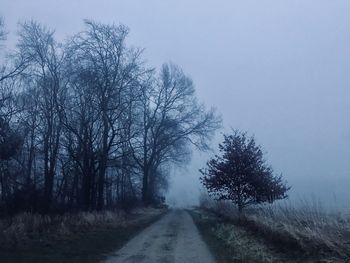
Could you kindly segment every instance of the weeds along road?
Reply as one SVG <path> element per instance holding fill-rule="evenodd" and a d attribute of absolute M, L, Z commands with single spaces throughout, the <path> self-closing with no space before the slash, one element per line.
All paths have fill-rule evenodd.
<path fill-rule="evenodd" d="M 214 263 L 215 261 L 201 237 L 190 215 L 185 210 L 172 210 L 159 220 L 144 230 L 130 241 L 122 248 L 111 256 L 106 262 L 109 263 Z"/>

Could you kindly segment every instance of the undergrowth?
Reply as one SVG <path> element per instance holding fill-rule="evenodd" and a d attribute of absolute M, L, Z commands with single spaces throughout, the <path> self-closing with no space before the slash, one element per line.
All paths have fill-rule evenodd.
<path fill-rule="evenodd" d="M 119 211 L 88 212 L 72 214 L 48 216 L 26 213 L 0 220 L 0 262 L 8 263 L 34 262 L 38 263 L 79 262 L 97 262 L 120 247 L 135 234 L 159 218 L 166 211 L 159 209 L 152 209 L 148 208 L 135 210 L 129 214 Z"/>

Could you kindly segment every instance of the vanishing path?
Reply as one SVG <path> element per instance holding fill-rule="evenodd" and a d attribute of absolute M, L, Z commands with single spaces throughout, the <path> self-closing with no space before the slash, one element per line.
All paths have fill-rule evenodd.
<path fill-rule="evenodd" d="M 185 210 L 173 210 L 156 222 L 144 230 L 130 241 L 122 248 L 109 258 L 105 263 L 215 263 L 215 262 L 206 245 L 199 234 L 197 229 L 190 215 Z"/>

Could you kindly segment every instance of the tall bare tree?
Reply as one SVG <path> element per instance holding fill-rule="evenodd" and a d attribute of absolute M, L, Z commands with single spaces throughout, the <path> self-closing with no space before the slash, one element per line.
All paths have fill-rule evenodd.
<path fill-rule="evenodd" d="M 122 115 L 130 105 L 130 101 L 126 99 L 125 94 L 135 87 L 137 81 L 138 75 L 142 74 L 140 57 L 141 51 L 136 49 L 131 49 L 126 47 L 125 42 L 128 30 L 125 26 L 105 25 L 90 21 L 85 21 L 87 29 L 73 37 L 68 46 L 72 68 L 76 78 L 82 86 L 81 88 L 92 94 L 91 100 L 93 103 L 92 108 L 96 109 L 96 122 L 98 133 L 97 139 L 98 148 L 96 153 L 98 162 L 97 195 L 97 208 L 102 209 L 104 202 L 104 194 L 106 171 L 111 151 L 116 145 L 119 138 L 117 138 L 120 126 L 118 124 Z"/>
<path fill-rule="evenodd" d="M 41 124 L 38 128 L 37 133 L 40 134 L 41 146 L 43 157 L 45 196 L 46 209 L 50 208 L 53 196 L 54 178 L 56 174 L 58 157 L 62 130 L 62 114 L 66 91 L 65 86 L 61 72 L 61 67 L 63 59 L 63 53 L 59 48 L 53 36 L 54 32 L 41 25 L 34 21 L 22 23 L 19 35 L 20 38 L 18 46 L 21 56 L 26 58 L 27 67 L 23 74 L 31 79 L 38 95 L 36 102 L 39 107 L 38 117 Z"/>
<path fill-rule="evenodd" d="M 173 64 L 165 64 L 162 68 L 159 78 L 144 85 L 142 92 L 142 101 L 140 109 L 142 113 L 139 123 L 135 123 L 137 129 L 140 137 L 131 141 L 135 160 L 140 167 L 143 173 L 142 196 L 143 202 L 147 204 L 152 203 L 154 198 L 156 177 L 157 171 L 161 164 L 167 162 L 183 160 L 180 157 L 187 154 L 189 150 L 188 146 L 193 145 L 199 149 L 204 150 L 208 149 L 208 141 L 216 129 L 220 127 L 221 120 L 215 113 L 213 109 L 207 111 L 203 105 L 198 102 L 195 96 L 195 90 L 191 79 L 183 73 L 179 67 Z"/>

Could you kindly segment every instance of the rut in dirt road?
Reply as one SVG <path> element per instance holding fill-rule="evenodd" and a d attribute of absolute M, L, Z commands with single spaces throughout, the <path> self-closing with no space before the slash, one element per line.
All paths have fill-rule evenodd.
<path fill-rule="evenodd" d="M 199 233 L 190 215 L 185 210 L 173 210 L 167 214 L 161 219 L 147 228 L 129 242 L 122 248 L 109 258 L 105 263 L 216 263 Z"/>

